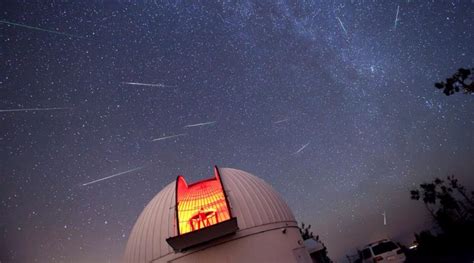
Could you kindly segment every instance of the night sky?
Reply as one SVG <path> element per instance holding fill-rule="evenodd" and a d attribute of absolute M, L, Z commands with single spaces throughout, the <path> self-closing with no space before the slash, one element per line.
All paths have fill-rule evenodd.
<path fill-rule="evenodd" d="M 320 1 L 316 2 L 254 1 L 185 4 L 180 1 L 163 2 L 57 1 L 51 3 L 0 1 L 0 239 L 5 254 L 14 262 L 120 262 L 131 228 L 145 205 L 166 185 L 182 174 L 191 182 L 212 176 L 212 165 L 242 169 L 262 178 L 273 186 L 289 204 L 298 220 L 309 224 L 325 243 L 332 258 L 338 260 L 369 242 L 387 236 L 405 244 L 413 240 L 413 233 L 433 225 L 422 203 L 410 200 L 409 189 L 422 182 L 454 174 L 467 186 L 474 187 L 474 139 L 474 108 L 472 96 L 460 94 L 447 97 L 433 84 L 450 76 L 459 68 L 474 66 L 474 1 L 450 1 Z M 388 226 L 383 225 L 383 211 L 387 214 Z M 115 175 L 102 181 L 93 181 Z"/>

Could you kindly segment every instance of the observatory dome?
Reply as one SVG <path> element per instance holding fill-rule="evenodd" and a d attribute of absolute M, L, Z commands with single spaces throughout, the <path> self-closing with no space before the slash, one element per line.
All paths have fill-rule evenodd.
<path fill-rule="evenodd" d="M 306 258 L 304 248 L 293 213 L 279 194 L 269 185 L 259 178 L 244 171 L 228 168 L 216 168 L 215 171 L 220 179 L 222 187 L 231 216 L 236 222 L 235 230 L 230 234 L 216 238 L 185 250 L 178 250 L 170 245 L 168 240 L 180 235 L 180 231 L 177 206 L 178 201 L 177 192 L 178 186 L 177 182 L 170 183 L 151 200 L 140 215 L 133 228 L 126 246 L 124 257 L 124 262 L 130 263 L 161 262 L 234 262 L 265 261 L 269 260 L 275 262 L 283 260 L 290 262 L 275 251 L 279 249 L 288 249 L 291 257 Z M 201 235 L 192 233 L 182 235 Z"/>

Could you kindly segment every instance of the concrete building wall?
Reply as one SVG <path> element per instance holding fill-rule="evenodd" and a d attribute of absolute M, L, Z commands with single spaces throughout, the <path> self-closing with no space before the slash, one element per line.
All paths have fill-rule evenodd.
<path fill-rule="evenodd" d="M 298 229 L 294 227 L 290 227 L 283 233 L 282 228 L 278 228 L 261 233 L 257 233 L 251 234 L 242 238 L 234 239 L 227 242 L 204 249 L 182 255 L 176 254 L 168 258 L 163 258 L 152 262 L 154 263 L 162 263 L 166 262 L 181 263 L 210 263 L 214 262 L 219 263 L 225 262 L 229 263 L 246 262 L 283 262 L 287 263 L 312 262 L 304 246 Z M 236 253 L 236 251 L 241 251 L 241 253 Z M 171 257 L 176 257 L 174 260 Z"/>

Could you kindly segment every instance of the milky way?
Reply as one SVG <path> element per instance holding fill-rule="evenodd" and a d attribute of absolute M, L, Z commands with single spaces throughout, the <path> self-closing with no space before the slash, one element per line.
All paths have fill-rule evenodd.
<path fill-rule="evenodd" d="M 474 186 L 472 157 L 474 153 L 474 109 L 472 96 L 458 94 L 448 97 L 434 87 L 434 83 L 452 75 L 458 68 L 474 66 L 474 4 L 470 1 L 323 1 L 298 3 L 283 1 L 226 2 L 215 4 L 149 1 L 120 1 L 114 4 L 87 1 L 53 2 L 49 4 L 0 2 L 0 109 L 39 109 L 0 113 L 0 245 L 5 244 L 5 256 L 16 262 L 116 262 L 120 260 L 131 228 L 145 205 L 165 186 L 183 174 L 190 182 L 211 176 L 213 165 L 242 169 L 260 177 L 272 185 L 290 205 L 298 221 L 313 225 L 312 229 L 325 243 L 332 258 L 340 260 L 368 242 L 387 236 L 405 244 L 412 241 L 414 232 L 432 226 L 423 206 L 409 199 L 409 188 L 425 181 L 455 173 L 466 186 Z M 89 182 L 144 166 L 141 170 L 82 186 Z M 186 132 L 187 136 L 158 140 Z M 55 109 L 67 106 L 70 110 L 38 110 L 42 108 Z M 385 210 L 387 226 L 381 215 Z"/>

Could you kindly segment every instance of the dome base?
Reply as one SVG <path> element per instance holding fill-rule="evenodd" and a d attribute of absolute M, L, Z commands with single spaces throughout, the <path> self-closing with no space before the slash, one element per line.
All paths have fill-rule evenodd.
<path fill-rule="evenodd" d="M 227 235 L 234 234 L 238 229 L 237 220 L 236 218 L 232 218 L 225 221 L 202 229 L 166 239 L 167 243 L 173 248 L 175 252 L 182 252 L 185 250 L 193 247 L 213 240 Z"/>

